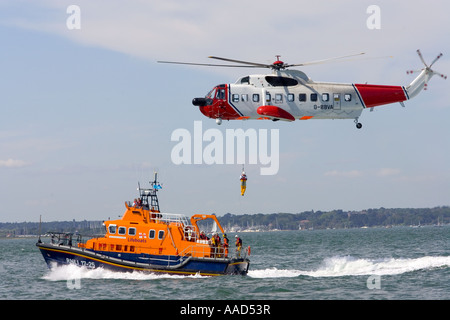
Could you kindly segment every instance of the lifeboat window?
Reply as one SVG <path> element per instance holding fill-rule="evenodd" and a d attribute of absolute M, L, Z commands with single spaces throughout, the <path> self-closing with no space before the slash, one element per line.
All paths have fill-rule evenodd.
<path fill-rule="evenodd" d="M 116 245 L 116 249 L 117 251 L 121 251 L 122 249 L 122 245 Z"/>
<path fill-rule="evenodd" d="M 150 230 L 149 233 L 149 239 L 154 239 L 155 237 L 155 230 Z"/>
<path fill-rule="evenodd" d="M 116 225 L 109 225 L 108 230 L 109 228 L 109 233 L 111 234 L 115 234 L 116 232 Z"/>
<path fill-rule="evenodd" d="M 162 240 L 164 237 L 164 230 L 160 230 L 158 233 L 158 239 Z"/>
<path fill-rule="evenodd" d="M 253 102 L 259 102 L 260 99 L 259 94 L 253 94 L 253 98 L 252 96 Z"/>
<path fill-rule="evenodd" d="M 120 226 L 118 229 L 118 234 L 121 235 L 125 235 L 126 233 L 126 227 Z"/>
<path fill-rule="evenodd" d="M 128 245 L 124 245 L 124 251 L 127 251 L 128 249 Z"/>
<path fill-rule="evenodd" d="M 133 236 L 136 235 L 136 228 L 132 227 L 130 229 L 129 227 L 128 234 L 129 235 Z"/>
<path fill-rule="evenodd" d="M 135 250 L 135 246 L 130 246 L 130 252 L 134 252 Z"/>
<path fill-rule="evenodd" d="M 304 93 L 300 93 L 299 96 L 299 101 L 301 102 L 305 102 L 307 99 L 307 95 Z"/>

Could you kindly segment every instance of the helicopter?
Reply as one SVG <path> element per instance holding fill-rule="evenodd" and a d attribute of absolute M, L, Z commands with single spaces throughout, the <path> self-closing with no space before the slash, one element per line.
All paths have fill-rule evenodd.
<path fill-rule="evenodd" d="M 435 74 L 445 79 L 448 77 L 431 69 L 435 62 L 443 56 L 441 52 L 428 66 L 419 50 L 416 51 L 425 67 L 421 70 L 407 71 L 407 75 L 419 71 L 418 76 L 407 86 L 318 82 L 313 81 L 303 72 L 299 70 L 288 70 L 288 68 L 325 63 L 336 60 L 358 56 L 366 54 L 361 53 L 297 64 L 287 64 L 280 60 L 280 55 L 276 56 L 276 61 L 271 64 L 244 61 L 212 56 L 207 58 L 229 62 L 234 64 L 211 64 L 167 61 L 158 61 L 158 63 L 165 63 L 221 67 L 262 68 L 271 69 L 272 74 L 253 74 L 240 77 L 234 84 L 220 84 L 216 86 L 204 97 L 193 98 L 192 104 L 198 107 L 204 116 L 217 120 L 217 124 L 221 125 L 223 120 L 248 120 L 253 119 L 291 122 L 297 120 L 324 119 L 353 119 L 358 129 L 362 128 L 359 118 L 364 108 L 373 111 L 374 107 L 398 102 L 405 108 L 404 101 L 411 99 L 422 91 L 427 89 L 428 82 Z"/>

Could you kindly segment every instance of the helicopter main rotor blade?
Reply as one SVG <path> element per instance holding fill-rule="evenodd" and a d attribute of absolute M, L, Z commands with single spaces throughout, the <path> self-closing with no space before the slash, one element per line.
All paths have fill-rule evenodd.
<path fill-rule="evenodd" d="M 230 65 L 216 64 L 212 64 L 194 63 L 183 62 L 165 61 L 157 61 L 158 63 L 177 64 L 188 65 L 205 66 L 224 67 L 234 67 L 249 68 L 258 67 L 260 66 L 242 65 Z"/>
<path fill-rule="evenodd" d="M 272 65 L 266 64 L 257 63 L 231 59 L 219 57 L 213 56 L 209 56 L 208 58 L 214 59 L 231 62 L 236 63 L 241 63 L 249 65 L 256 67 L 268 68 L 272 68 Z"/>
<path fill-rule="evenodd" d="M 287 67 L 304 66 L 316 64 L 320 64 L 342 59 L 352 57 L 363 55 L 366 54 L 363 52 L 361 53 L 355 54 L 337 57 L 320 60 L 313 61 L 304 63 L 296 64 L 289 64 L 285 67 Z"/>

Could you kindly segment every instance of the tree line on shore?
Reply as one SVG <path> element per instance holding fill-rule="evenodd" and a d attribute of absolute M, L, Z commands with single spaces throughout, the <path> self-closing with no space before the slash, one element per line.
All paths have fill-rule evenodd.
<path fill-rule="evenodd" d="M 347 228 L 376 227 L 402 226 L 441 225 L 450 223 L 450 205 L 431 208 L 397 208 L 391 209 L 383 208 L 354 211 L 335 210 L 329 211 L 307 211 L 300 213 L 242 214 L 238 215 L 229 213 L 222 216 L 218 216 L 218 220 L 227 232 L 248 230 L 255 231 L 315 229 L 325 229 L 330 228 L 334 229 Z M 103 221 L 65 221 L 43 222 L 40 226 L 39 222 L 14 222 L 0 223 L 0 237 L 12 237 L 44 234 L 49 231 L 62 232 L 78 232 L 82 234 L 100 234 L 104 232 Z"/>

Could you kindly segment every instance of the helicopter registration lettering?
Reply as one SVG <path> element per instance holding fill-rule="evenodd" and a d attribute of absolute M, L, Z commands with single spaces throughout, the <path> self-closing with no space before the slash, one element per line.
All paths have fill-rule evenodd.
<path fill-rule="evenodd" d="M 94 262 L 90 261 L 81 260 L 66 258 L 66 263 L 71 265 L 75 265 L 79 267 L 85 267 L 89 269 L 95 269 L 96 267 Z"/>
<path fill-rule="evenodd" d="M 326 104 L 322 105 L 314 105 L 314 110 L 318 110 L 316 109 L 323 110 L 327 110 L 334 109 L 333 105 L 329 104 Z"/>

